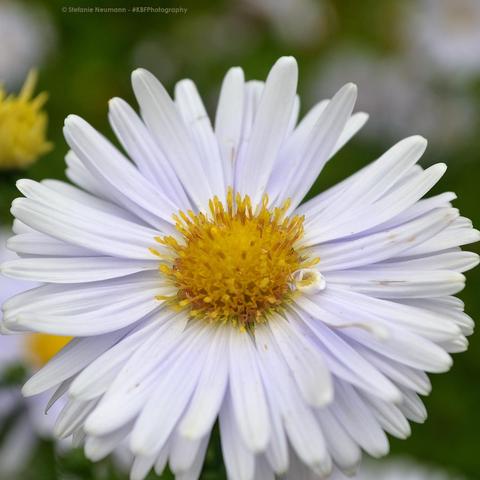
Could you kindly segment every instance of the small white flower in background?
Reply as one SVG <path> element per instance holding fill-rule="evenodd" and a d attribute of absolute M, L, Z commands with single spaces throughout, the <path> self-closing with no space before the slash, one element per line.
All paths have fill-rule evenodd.
<path fill-rule="evenodd" d="M 480 57 L 479 53 L 480 39 L 480 2 L 476 0 L 421 0 L 416 2 L 409 2 L 405 4 L 405 18 L 400 22 L 404 29 L 403 34 L 403 39 L 410 49 L 413 59 L 419 68 L 433 68 L 440 72 L 456 77 L 480 76 Z"/>
<path fill-rule="evenodd" d="M 362 133 L 367 137 L 384 140 L 393 140 L 415 132 L 420 133 L 430 139 L 434 147 L 439 150 L 446 150 L 454 148 L 475 134 L 476 116 L 475 106 L 468 96 L 451 90 L 441 91 L 432 87 L 426 71 L 400 57 L 381 57 L 365 51 L 352 49 L 345 49 L 336 52 L 319 65 L 310 82 L 310 96 L 316 98 L 329 94 L 340 84 L 349 79 L 357 83 L 362 94 L 359 100 L 359 107 L 369 112 L 371 116 L 368 126 Z M 437 121 L 442 117 L 442 122 Z"/>
<path fill-rule="evenodd" d="M 56 418 L 61 411 L 62 401 L 55 405 L 49 415 L 45 415 L 46 404 L 51 396 L 48 392 L 38 396 L 24 399 L 18 386 L 6 384 L 0 387 L 0 426 L 13 416 L 14 422 L 0 442 L 0 475 L 14 474 L 20 471 L 33 453 L 40 438 L 53 439 L 53 430 Z M 1 336 L 0 341 L 0 378 L 5 377 L 11 369 L 18 367 L 25 367 L 32 373 L 38 370 L 39 366 L 43 364 L 66 343 L 66 339 L 39 334 L 32 334 L 25 336 Z M 33 287 L 32 283 L 8 278 L 0 275 L 0 305 L 9 297 Z M 0 230 L 0 261 L 17 258 L 13 253 L 6 250 L 5 245 L 8 234 L 6 230 Z"/>
<path fill-rule="evenodd" d="M 271 26 L 276 36 L 290 46 L 295 45 L 299 47 L 305 47 L 318 43 L 324 36 L 327 30 L 329 9 L 324 1 L 314 0 L 243 0 L 244 7 L 246 8 L 248 13 L 252 13 L 266 19 Z"/>
<path fill-rule="evenodd" d="M 376 462 L 371 461 L 364 464 L 360 469 L 359 473 L 353 477 L 347 477 L 340 473 L 334 474 L 330 480 L 463 480 L 463 477 L 449 473 L 445 471 L 420 464 L 408 459 L 395 459 L 386 461 Z"/>
<path fill-rule="evenodd" d="M 0 83 L 9 88 L 15 88 L 22 82 L 28 71 L 35 67 L 39 67 L 53 47 L 55 40 L 55 31 L 51 20 L 47 12 L 39 6 L 11 0 L 0 2 Z"/>
<path fill-rule="evenodd" d="M 223 455 L 229 479 L 273 479 L 276 473 L 292 480 L 327 475 L 336 468 L 350 473 L 359 465 L 362 450 L 378 458 L 389 450 L 386 432 L 404 439 L 411 433 L 408 421 L 423 422 L 427 415 L 419 396 L 429 394 L 431 385 L 425 372 L 445 372 L 453 364 L 449 353 L 464 351 L 474 323 L 463 311 L 463 303 L 453 296 L 465 286 L 463 272 L 477 265 L 479 257 L 458 247 L 479 240 L 479 232 L 450 204 L 456 197 L 450 192 L 422 199 L 446 171 L 442 163 L 423 170 L 417 163 L 426 148 L 426 140 L 416 135 L 399 142 L 373 163 L 306 203 L 300 204 L 325 164 L 366 122 L 365 113 L 352 114 L 357 88 L 348 83 L 331 99 L 319 103 L 298 124 L 297 63 L 292 57 L 280 58 L 264 82 L 245 80 L 241 68 L 232 68 L 224 78 L 213 128 L 193 82 L 185 79 L 176 85 L 174 102 L 156 78 L 141 68 L 131 76 L 142 117 L 121 99 L 111 100 L 109 117 L 114 130 L 132 162 L 85 121 L 74 115 L 66 118 L 64 134 L 72 150 L 67 156 L 67 174 L 76 186 L 53 180 L 17 182 L 24 197 L 13 201 L 14 234 L 7 244 L 24 258 L 2 264 L 4 275 L 46 283 L 37 289 L 13 297 L 4 304 L 3 332 L 35 331 L 76 337 L 23 387 L 27 397 L 55 388 L 69 397 L 55 428 L 61 437 L 84 435 L 86 456 L 97 461 L 126 439 L 135 458 L 131 479 L 143 479 L 152 468 L 161 474 L 167 463 L 179 479 L 198 478 L 214 423 L 219 419 Z"/>

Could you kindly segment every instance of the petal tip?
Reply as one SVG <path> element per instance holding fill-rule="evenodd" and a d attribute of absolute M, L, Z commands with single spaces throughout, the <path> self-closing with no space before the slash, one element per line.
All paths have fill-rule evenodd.
<path fill-rule="evenodd" d="M 68 128 L 74 126 L 78 126 L 86 123 L 81 117 L 75 114 L 70 114 L 65 118 L 64 122 L 64 126 Z"/>
<path fill-rule="evenodd" d="M 112 109 L 119 108 L 123 103 L 122 99 L 118 97 L 113 97 L 108 101 L 108 105 L 110 109 Z"/>
<path fill-rule="evenodd" d="M 283 75 L 291 76 L 296 79 L 298 76 L 298 66 L 297 62 L 295 58 L 291 56 L 285 56 L 281 57 L 276 61 L 271 70 L 269 76 L 274 72 L 280 73 Z"/>
<path fill-rule="evenodd" d="M 420 135 L 416 134 L 418 135 L 413 135 L 407 138 L 411 141 L 419 144 L 426 147 L 428 143 L 428 141 L 424 136 Z"/>
<path fill-rule="evenodd" d="M 297 66 L 297 62 L 295 57 L 291 56 L 282 56 L 277 60 L 276 64 L 282 65 Z"/>

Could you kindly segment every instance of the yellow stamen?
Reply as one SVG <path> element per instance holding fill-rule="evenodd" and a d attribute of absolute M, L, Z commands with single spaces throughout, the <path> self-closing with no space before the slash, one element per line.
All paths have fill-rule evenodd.
<path fill-rule="evenodd" d="M 37 79 L 37 73 L 31 70 L 18 96 L 8 95 L 0 84 L 0 169 L 26 168 L 36 161 L 40 156 L 51 150 L 52 144 L 46 140 L 46 134 L 48 119 L 47 115 L 42 109 L 47 99 L 47 94 L 43 92 L 33 99 L 33 94 Z"/>
<path fill-rule="evenodd" d="M 166 262 L 160 266 L 160 271 L 176 288 L 177 294 L 169 300 L 173 308 L 188 309 L 191 317 L 201 318 L 210 322 L 230 323 L 242 329 L 248 328 L 267 320 L 268 314 L 284 307 L 292 297 L 295 271 L 313 266 L 319 259 L 308 259 L 306 249 L 300 246 L 299 242 L 303 235 L 303 216 L 286 217 L 290 202 L 273 209 L 268 209 L 268 196 L 264 196 L 260 205 L 255 209 L 252 205 L 249 196 L 234 195 L 233 190 L 228 190 L 226 206 L 215 196 L 209 203 L 209 214 L 180 211 L 174 218 L 181 239 L 168 236 L 155 239 L 171 254 L 163 257 Z"/>
<path fill-rule="evenodd" d="M 72 339 L 71 337 L 67 337 L 44 334 L 37 333 L 26 335 L 25 344 L 27 360 L 36 368 L 41 368 Z"/>

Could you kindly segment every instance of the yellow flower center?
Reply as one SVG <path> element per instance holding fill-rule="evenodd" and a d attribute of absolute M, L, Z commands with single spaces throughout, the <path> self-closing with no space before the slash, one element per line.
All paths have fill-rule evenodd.
<path fill-rule="evenodd" d="M 189 212 L 175 215 L 176 228 L 181 235 L 178 239 L 171 236 L 155 238 L 168 253 L 164 254 L 155 249 L 150 250 L 164 260 L 159 269 L 176 288 L 176 295 L 172 297 L 158 296 L 158 300 L 168 300 L 174 308 L 187 308 L 191 317 L 201 318 L 211 322 L 229 322 L 241 328 L 253 327 L 257 323 L 266 321 L 269 313 L 281 309 L 288 303 L 295 291 L 296 273 L 317 264 L 318 259 L 308 259 L 306 248 L 299 244 L 303 234 L 303 217 L 298 216 L 286 217 L 289 202 L 278 208 L 268 209 L 268 196 L 264 196 L 261 204 L 254 209 L 248 196 L 234 195 L 230 188 L 225 207 L 217 197 L 210 200 L 209 214 Z"/>
<path fill-rule="evenodd" d="M 41 110 L 47 99 L 47 95 L 44 91 L 36 97 L 32 98 L 36 82 L 36 73 L 32 71 L 28 76 L 18 96 L 7 95 L 0 84 L 0 169 L 25 168 L 35 162 L 39 156 L 51 150 L 52 146 L 46 139 L 46 132 L 48 119 L 46 113 Z"/>
<path fill-rule="evenodd" d="M 27 360 L 31 363 L 33 367 L 38 368 L 42 367 L 71 340 L 71 337 L 67 337 L 36 333 L 27 335 L 25 341 L 25 347 Z"/>

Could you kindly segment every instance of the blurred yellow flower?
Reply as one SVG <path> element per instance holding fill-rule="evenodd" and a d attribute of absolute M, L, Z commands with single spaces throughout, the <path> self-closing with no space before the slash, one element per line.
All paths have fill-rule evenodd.
<path fill-rule="evenodd" d="M 25 168 L 31 165 L 42 155 L 51 150 L 52 144 L 46 138 L 46 134 L 48 119 L 47 115 L 42 109 L 48 96 L 45 91 L 34 97 L 33 95 L 37 80 L 37 75 L 36 71 L 31 71 L 28 76 L 18 96 L 6 94 L 4 89 L 0 84 L 0 170 L 20 168 Z"/>

